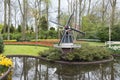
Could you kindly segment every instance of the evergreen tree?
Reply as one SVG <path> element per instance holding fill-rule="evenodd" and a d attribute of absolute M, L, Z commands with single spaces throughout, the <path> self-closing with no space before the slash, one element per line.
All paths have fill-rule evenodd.
<path fill-rule="evenodd" d="M 10 31 L 10 33 L 14 33 L 15 32 L 15 28 L 14 28 L 13 24 L 11 24 Z"/>
<path fill-rule="evenodd" d="M 48 29 L 48 23 L 45 17 L 46 16 L 42 16 L 40 20 L 40 27 L 39 25 L 40 29 L 41 30 L 47 31 Z"/>
<path fill-rule="evenodd" d="M 20 32 L 22 31 L 21 26 L 22 25 L 18 25 L 17 31 Z"/>

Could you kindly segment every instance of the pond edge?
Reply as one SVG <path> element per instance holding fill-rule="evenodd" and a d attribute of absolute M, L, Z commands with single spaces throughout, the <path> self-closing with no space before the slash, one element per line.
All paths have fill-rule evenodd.
<path fill-rule="evenodd" d="M 6 77 L 10 72 L 12 68 L 13 67 L 9 67 L 7 71 L 1 76 L 0 75 L 0 80 L 4 79 L 3 80 L 5 79 L 3 78 L 7 78 Z"/>
<path fill-rule="evenodd" d="M 50 62 L 63 64 L 72 65 L 83 65 L 94 64 L 98 64 L 110 62 L 114 60 L 114 57 L 112 56 L 109 57 L 111 58 L 102 60 L 97 61 L 85 62 L 77 62 L 63 61 L 51 61 L 43 57 L 38 56 L 24 55 L 7 55 L 7 57 L 30 57 L 40 59 L 44 61 Z"/>

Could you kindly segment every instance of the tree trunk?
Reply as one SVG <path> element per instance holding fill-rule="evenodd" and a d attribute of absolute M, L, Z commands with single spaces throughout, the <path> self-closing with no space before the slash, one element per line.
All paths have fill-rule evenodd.
<path fill-rule="evenodd" d="M 28 5 L 27 0 L 23 0 L 23 11 L 20 3 L 20 0 L 18 0 L 19 5 L 21 14 L 22 14 L 22 40 L 25 40 L 25 30 L 27 23 L 27 3 Z"/>
<path fill-rule="evenodd" d="M 17 12 L 15 8 L 15 18 L 14 16 L 15 20 L 15 29 L 16 27 L 16 22 L 17 22 L 16 18 Z"/>
<path fill-rule="evenodd" d="M 82 0 L 79 0 L 79 28 L 82 29 L 81 23 L 81 19 L 82 9 L 81 11 L 82 7 Z"/>
<path fill-rule="evenodd" d="M 70 0 L 67 0 L 68 4 L 68 12 L 70 16 Z"/>
<path fill-rule="evenodd" d="M 35 7 L 36 11 L 35 12 L 35 17 L 34 15 L 35 19 L 35 27 L 36 39 L 36 44 L 37 46 L 38 36 L 38 18 L 37 14 L 38 16 L 37 9 L 37 5 L 38 1 L 35 1 Z"/>
<path fill-rule="evenodd" d="M 22 39 L 25 40 L 26 34 L 25 34 L 27 22 L 27 0 L 23 0 L 23 20 L 22 33 Z"/>
<path fill-rule="evenodd" d="M 92 0 L 89 0 L 89 2 L 87 14 L 89 14 L 90 13 L 91 1 Z"/>
<path fill-rule="evenodd" d="M 58 23 L 60 23 L 60 2 L 62 1 L 58 0 Z M 60 40 L 60 34 L 59 27 L 57 29 L 58 33 L 58 37 Z"/>
<path fill-rule="evenodd" d="M 104 20 L 105 14 L 105 2 L 106 1 L 102 0 L 102 26 L 104 26 L 104 24 L 105 18 Z"/>
<path fill-rule="evenodd" d="M 105 12 L 106 14 L 107 7 L 109 3 L 108 1 L 106 5 L 105 3 L 105 0 L 102 0 L 102 26 L 106 25 L 105 24 Z"/>
<path fill-rule="evenodd" d="M 48 23 L 48 19 L 49 13 L 48 15 L 49 3 L 48 2 L 50 1 L 46 0 L 46 15 L 47 21 Z"/>
<path fill-rule="evenodd" d="M 76 0 L 75 4 L 76 3 L 77 4 L 73 7 L 75 7 L 75 13 L 74 11 L 75 15 L 74 25 L 75 29 L 78 29 L 77 24 L 77 16 L 78 18 L 77 13 L 77 8 L 78 10 L 77 6 L 78 7 L 77 3 L 79 2 Z M 77 33 L 75 31 L 74 33 L 74 41 L 76 41 L 77 37 Z"/>
<path fill-rule="evenodd" d="M 110 20 L 109 31 L 109 41 L 113 40 L 112 39 L 111 35 L 112 31 L 112 28 L 114 24 L 114 19 L 115 21 L 114 17 L 115 19 L 115 14 L 116 4 L 117 0 L 110 0 L 111 5 L 112 9 L 112 11 L 110 16 Z M 111 45 L 111 43 L 109 43 L 109 48 Z"/>
<path fill-rule="evenodd" d="M 4 26 L 3 30 L 4 28 L 3 33 L 5 33 L 6 32 L 7 22 L 6 18 L 7 20 L 7 12 L 6 14 L 7 8 L 7 0 L 4 0 Z"/>
<path fill-rule="evenodd" d="M 11 0 L 8 0 L 8 9 L 9 7 L 8 16 L 8 30 L 7 28 L 8 32 L 7 30 L 8 37 L 7 35 L 7 40 L 10 40 L 10 28 L 11 24 L 10 26 L 11 20 L 11 8 L 10 3 L 11 5 Z"/>
<path fill-rule="evenodd" d="M 115 14 L 116 4 L 117 0 L 110 0 L 111 5 L 112 9 L 111 16 L 111 23 L 110 21 L 112 27 L 114 24 L 115 18 Z"/>

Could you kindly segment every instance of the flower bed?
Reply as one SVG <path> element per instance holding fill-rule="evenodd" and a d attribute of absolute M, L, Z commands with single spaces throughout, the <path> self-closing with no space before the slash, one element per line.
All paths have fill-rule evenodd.
<path fill-rule="evenodd" d="M 54 45 L 54 43 L 58 42 L 58 40 L 49 40 L 51 41 L 47 40 L 42 41 L 44 40 L 40 41 L 35 42 L 37 41 L 25 42 L 19 42 L 13 41 L 15 42 L 11 41 L 4 41 L 4 44 L 17 44 L 22 45 L 20 44 L 29 45 L 39 45 L 46 46 L 50 46 L 50 47 Z"/>
<path fill-rule="evenodd" d="M 0 55 L 0 80 L 4 80 L 4 78 L 8 78 L 8 74 L 9 74 L 13 65 L 12 60 L 6 57 L 7 56 Z"/>
<path fill-rule="evenodd" d="M 120 56 L 120 45 L 116 46 L 117 45 L 109 47 L 108 47 L 113 54 L 111 55 L 116 56 Z"/>

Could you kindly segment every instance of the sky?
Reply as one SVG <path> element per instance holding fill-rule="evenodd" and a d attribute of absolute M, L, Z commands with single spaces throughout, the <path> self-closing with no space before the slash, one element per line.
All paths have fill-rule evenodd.
<path fill-rule="evenodd" d="M 57 10 L 58 6 L 58 0 L 51 0 L 51 3 L 49 11 L 50 13 L 49 12 L 50 17 L 49 15 L 49 20 L 53 20 L 56 21 L 57 19 L 57 15 L 58 11 L 57 13 L 58 8 Z M 67 5 L 67 0 L 61 0 L 61 11 L 63 12 L 67 12 L 67 8 L 68 4 Z M 3 23 L 4 21 L 4 14 L 3 16 L 4 12 L 3 14 L 4 11 L 1 11 L 4 9 L 4 5 L 2 4 L 0 4 L 1 8 L 0 6 L 0 17 L 3 19 L 0 19 L 0 23 Z M 48 23 L 52 26 L 56 26 L 56 25 L 52 23 Z M 19 25 L 20 21 L 20 20 L 18 20 L 17 22 Z M 18 13 L 17 17 L 18 15 L 18 19 L 20 15 Z M 14 1 L 16 0 L 11 0 Z M 13 23 L 14 25 L 14 20 Z M 1 0 L 0 1 L 1 3 Z M 56 12 L 55 13 L 55 11 L 56 11 Z"/>
<path fill-rule="evenodd" d="M 51 5 L 49 10 L 50 14 L 49 12 L 50 17 L 49 15 L 49 20 L 52 20 L 58 22 L 56 21 L 57 19 L 57 12 L 58 4 L 58 0 L 51 0 Z M 67 0 L 61 0 L 61 12 L 68 12 L 68 8 L 67 10 L 68 6 Z M 4 7 L 2 6 L 4 5 L 0 4 L 0 7 L 1 5 L 0 10 L 0 18 L 3 18 L 1 19 L 0 19 L 0 23 L 3 23 L 4 20 L 3 11 L 2 11 Z M 57 26 L 55 24 L 51 23 L 49 24 L 52 26 Z M 118 1 L 117 4 L 120 4 L 120 0 L 116 0 Z M 95 2 L 97 0 L 92 0 L 92 2 Z M 21 15 L 18 14 L 17 16 L 19 17 Z M 1 4 L 1 1 L 4 1 L 2 0 L 0 0 L 0 2 Z M 20 23 L 20 21 L 17 22 Z M 14 1 L 16 0 L 11 0 Z M 55 13 L 55 11 L 56 11 L 56 12 Z"/>
<path fill-rule="evenodd" d="M 53 21 L 56 21 L 57 23 L 56 19 L 57 21 L 57 16 L 58 12 L 53 12 L 59 9 L 57 9 L 58 7 L 58 0 L 52 0 L 50 11 L 55 13 L 50 13 L 50 15 L 49 19 Z M 61 0 L 61 12 L 67 12 L 68 9 L 67 8 L 68 5 L 67 0 Z M 53 27 L 57 25 L 55 24 L 50 22 L 50 26 L 54 26 Z"/>

